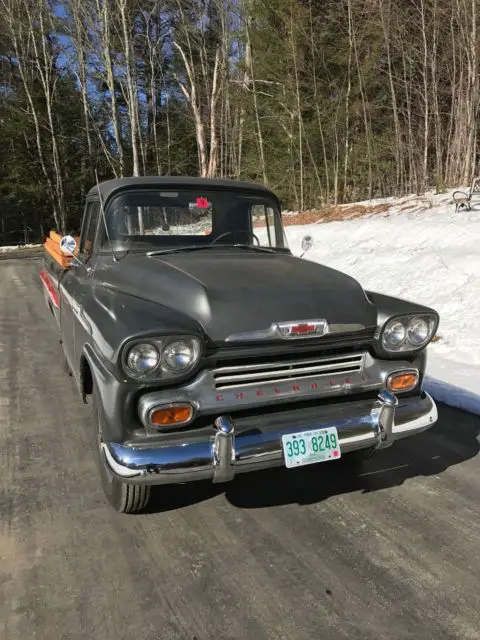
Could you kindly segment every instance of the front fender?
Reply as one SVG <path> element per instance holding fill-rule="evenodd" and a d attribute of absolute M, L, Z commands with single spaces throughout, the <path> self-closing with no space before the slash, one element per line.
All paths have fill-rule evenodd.
<path fill-rule="evenodd" d="M 95 351 L 90 344 L 86 344 L 82 354 L 82 360 L 86 366 L 81 367 L 84 373 L 81 377 L 82 393 L 85 399 L 85 383 L 89 384 L 85 377 L 90 374 L 92 386 L 91 392 L 96 393 L 97 406 L 103 418 L 102 422 L 105 430 L 104 436 L 113 442 L 123 442 L 129 433 L 136 429 L 143 429 L 136 414 L 136 399 L 139 390 L 138 386 L 118 379 L 108 365 Z"/>
<path fill-rule="evenodd" d="M 177 312 L 164 305 L 157 304 L 103 285 L 96 284 L 84 308 L 84 313 L 88 318 L 92 330 L 91 339 L 96 348 L 102 355 L 116 370 L 118 378 L 122 375 L 118 367 L 120 350 L 125 343 L 138 337 L 156 336 L 167 334 L 186 334 L 195 335 L 204 340 L 205 336 L 203 330 L 195 320 Z"/>
<path fill-rule="evenodd" d="M 371 302 L 377 306 L 377 325 L 381 327 L 391 318 L 399 315 L 416 314 L 431 314 L 439 318 L 438 313 L 433 309 L 429 307 L 399 298 L 377 293 L 376 292 L 366 291 L 366 295 Z"/>
<path fill-rule="evenodd" d="M 374 346 L 375 356 L 391 360 L 401 358 L 421 359 L 423 363 L 420 373 L 423 375 L 425 369 L 426 359 L 426 351 L 428 344 L 420 351 L 393 353 L 386 352 L 381 346 L 379 338 L 382 329 L 387 322 L 395 317 L 407 315 L 417 315 L 427 314 L 436 317 L 436 324 L 433 335 L 437 332 L 439 321 L 439 314 L 433 309 L 423 305 L 410 302 L 402 299 L 373 292 L 366 291 L 367 296 L 370 301 L 376 305 L 377 309 L 377 325 L 376 340 Z"/>

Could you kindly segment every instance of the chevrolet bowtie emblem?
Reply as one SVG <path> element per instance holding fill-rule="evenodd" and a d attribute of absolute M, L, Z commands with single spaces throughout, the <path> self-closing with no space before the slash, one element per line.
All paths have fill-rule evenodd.
<path fill-rule="evenodd" d="M 328 332 L 328 322 L 324 319 L 319 320 L 311 320 L 291 322 L 286 322 L 276 323 L 277 330 L 283 339 L 294 339 L 312 337 L 318 337 L 323 335 Z"/>
<path fill-rule="evenodd" d="M 230 342 L 243 341 L 247 342 L 252 341 L 273 340 L 277 339 L 286 340 L 291 340 L 320 337 L 329 333 L 330 329 L 328 323 L 325 319 L 318 319 L 314 320 L 306 320 L 286 322 L 275 322 L 267 329 L 241 333 L 231 335 L 226 338 L 226 342 Z"/>

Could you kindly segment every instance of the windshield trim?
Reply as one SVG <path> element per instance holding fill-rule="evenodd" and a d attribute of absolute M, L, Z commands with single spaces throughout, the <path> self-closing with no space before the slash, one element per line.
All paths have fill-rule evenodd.
<path fill-rule="evenodd" d="M 255 252 L 268 253 L 274 253 L 274 249 L 261 246 L 254 246 L 242 244 L 227 245 L 221 244 L 210 244 L 208 245 L 187 245 L 182 247 L 166 248 L 168 249 L 150 251 L 145 254 L 147 257 L 151 257 L 161 255 L 166 255 L 183 252 L 208 250 L 213 249 L 229 249 L 227 250 L 235 249 L 250 250 Z"/>
<path fill-rule="evenodd" d="M 204 247 L 221 234 L 223 229 L 219 228 L 218 234 L 206 236 L 181 234 L 166 236 L 157 235 L 148 236 L 132 235 L 129 247 L 127 242 L 121 247 L 116 245 L 115 239 L 111 240 L 116 253 L 127 254 L 131 251 L 142 251 L 141 244 L 145 244 L 143 250 L 156 251 L 178 248 L 186 244 L 198 247 Z M 283 223 L 279 200 L 274 194 L 260 190 L 240 188 L 236 189 L 208 185 L 205 191 L 207 196 L 216 192 L 226 194 L 230 193 L 241 198 L 251 198 L 254 204 L 270 206 L 273 212 L 274 226 L 272 241 L 274 238 L 275 246 L 271 247 L 266 244 L 260 247 L 274 250 L 285 249 L 290 252 Z M 126 196 L 136 196 L 155 195 L 169 190 L 164 187 L 149 188 L 133 186 L 119 190 L 112 194 L 104 204 L 105 217 L 107 225 L 112 211 L 119 200 Z M 105 229 L 99 224 L 98 243 L 98 252 L 103 253 L 111 251 L 106 235 Z M 176 184 L 174 191 L 192 192 L 192 185 Z M 224 220 L 228 213 L 216 213 L 220 220 Z M 229 226 L 224 224 L 220 223 L 220 227 Z M 256 228 L 251 225 L 252 231 Z"/>

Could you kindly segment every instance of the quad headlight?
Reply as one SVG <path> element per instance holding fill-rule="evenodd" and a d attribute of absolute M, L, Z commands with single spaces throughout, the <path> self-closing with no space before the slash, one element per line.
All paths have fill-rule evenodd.
<path fill-rule="evenodd" d="M 197 365 L 201 355 L 201 344 L 199 339 L 195 337 L 179 337 L 175 338 L 163 337 L 157 339 L 145 340 L 126 347 L 123 357 L 123 366 L 128 376 L 137 379 L 159 379 L 169 378 L 187 373 Z"/>
<path fill-rule="evenodd" d="M 136 377 L 142 377 L 153 373 L 158 367 L 160 363 L 160 352 L 155 344 L 145 343 L 135 344 L 127 353 L 126 360 L 127 370 Z"/>
<path fill-rule="evenodd" d="M 434 315 L 425 315 L 405 316 L 392 319 L 385 324 L 381 333 L 381 344 L 384 350 L 390 352 L 409 352 L 421 349 L 427 345 L 432 338 L 436 329 L 438 320 Z"/>
<path fill-rule="evenodd" d="M 163 352 L 163 360 L 164 366 L 173 372 L 182 372 L 191 368 L 196 362 L 198 355 L 198 351 L 194 342 L 195 341 L 182 339 L 170 343 L 166 346 Z"/>

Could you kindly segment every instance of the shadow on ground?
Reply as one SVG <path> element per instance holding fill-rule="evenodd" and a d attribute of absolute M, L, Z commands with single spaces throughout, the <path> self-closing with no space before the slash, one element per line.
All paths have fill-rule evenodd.
<path fill-rule="evenodd" d="M 245 509 L 290 504 L 315 504 L 334 496 L 360 491 L 364 493 L 379 491 L 401 485 L 410 478 L 438 475 L 450 467 L 460 464 L 476 456 L 480 448 L 480 417 L 439 405 L 439 422 L 431 429 L 417 436 L 405 439 L 360 464 L 349 463 L 347 457 L 339 463 L 329 463 L 313 465 L 302 469 L 288 470 L 280 468 L 238 476 L 232 483 L 216 486 L 208 482 L 202 482 L 156 488 L 148 513 L 175 510 L 211 499 L 222 492 L 233 506 Z"/>

